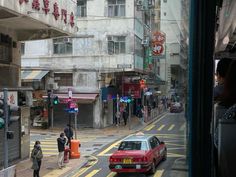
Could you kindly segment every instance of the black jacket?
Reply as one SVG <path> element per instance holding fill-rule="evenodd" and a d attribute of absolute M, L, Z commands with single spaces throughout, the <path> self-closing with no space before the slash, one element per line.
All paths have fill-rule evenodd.
<path fill-rule="evenodd" d="M 63 152 L 65 149 L 66 138 L 62 139 L 63 138 L 57 138 L 58 150 L 59 152 Z"/>

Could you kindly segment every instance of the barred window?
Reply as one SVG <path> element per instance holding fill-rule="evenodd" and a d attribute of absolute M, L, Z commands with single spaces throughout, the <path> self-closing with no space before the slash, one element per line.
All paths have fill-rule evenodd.
<path fill-rule="evenodd" d="M 56 38 L 58 39 L 53 39 L 53 50 L 54 48 L 53 53 L 56 54 L 72 54 L 72 38 Z"/>
<path fill-rule="evenodd" d="M 73 74 L 71 73 L 54 73 L 54 78 L 55 82 L 59 83 L 58 84 L 58 86 L 73 86 Z"/>
<path fill-rule="evenodd" d="M 108 16 L 111 17 L 120 17 L 125 16 L 125 0 L 108 0 Z"/>
<path fill-rule="evenodd" d="M 87 0 L 77 0 L 77 16 L 82 17 L 86 17 L 87 15 Z"/>
<path fill-rule="evenodd" d="M 108 54 L 118 54 L 125 53 L 126 51 L 126 37 L 124 36 L 110 36 L 106 39 L 108 39 Z"/>

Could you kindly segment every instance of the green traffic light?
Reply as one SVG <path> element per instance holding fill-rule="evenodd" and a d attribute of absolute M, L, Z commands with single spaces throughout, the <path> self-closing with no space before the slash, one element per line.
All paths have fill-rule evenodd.
<path fill-rule="evenodd" d="M 4 128 L 5 122 L 3 118 L 0 118 L 0 129 Z"/>
<path fill-rule="evenodd" d="M 55 105 L 59 104 L 59 100 L 58 97 L 55 97 L 53 100 L 53 104 Z"/>

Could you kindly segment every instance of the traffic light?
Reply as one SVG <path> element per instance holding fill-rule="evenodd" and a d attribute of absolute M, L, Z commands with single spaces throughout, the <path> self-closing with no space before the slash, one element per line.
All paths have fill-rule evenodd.
<path fill-rule="evenodd" d="M 19 117 L 20 119 L 19 112 L 19 106 L 13 105 L 9 105 L 9 118 L 8 120 L 9 122 L 8 121 L 9 125 L 11 122 L 18 121 Z"/>
<path fill-rule="evenodd" d="M 59 101 L 58 96 L 55 96 L 53 99 L 53 104 L 55 105 L 59 104 Z"/>
<path fill-rule="evenodd" d="M 4 128 L 5 123 L 4 116 L 4 99 L 0 99 L 0 129 Z"/>

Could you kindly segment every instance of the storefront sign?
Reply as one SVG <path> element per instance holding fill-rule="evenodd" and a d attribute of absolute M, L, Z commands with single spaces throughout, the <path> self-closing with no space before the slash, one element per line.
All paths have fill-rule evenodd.
<path fill-rule="evenodd" d="M 9 104 L 13 105 L 18 106 L 18 96 L 16 91 L 9 91 L 8 94 L 8 104 Z M 3 99 L 4 97 L 3 92 L 0 92 L 0 98 Z"/>
<path fill-rule="evenodd" d="M 164 49 L 165 51 L 164 45 L 165 47 L 165 43 L 166 37 L 165 39 L 165 34 L 159 31 L 158 31 L 154 33 L 153 32 L 152 41 L 152 54 L 155 56 L 160 56 L 164 54 Z"/>
<path fill-rule="evenodd" d="M 124 90 L 124 94 L 125 96 L 132 95 L 134 99 L 135 98 L 141 98 L 141 93 L 140 84 L 138 83 L 131 83 L 133 84 L 129 83 L 125 83 L 123 84 Z"/>
<path fill-rule="evenodd" d="M 52 7 L 52 13 L 50 13 L 54 16 L 55 20 L 58 20 L 61 15 L 61 19 L 66 25 L 68 21 L 68 13 L 67 9 L 63 9 L 63 8 L 60 9 L 57 2 L 54 3 L 50 9 L 50 0 L 43 0 L 43 2 L 41 5 L 40 0 L 31 0 L 32 2 L 32 9 L 38 11 L 42 10 L 47 16 Z M 74 14 L 72 11 L 69 15 L 69 23 L 71 27 L 74 27 Z M 29 3 L 29 0 L 19 0 L 19 4 L 22 5 L 24 3 Z"/>

